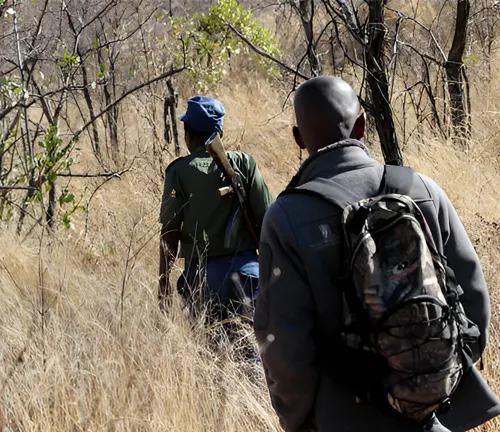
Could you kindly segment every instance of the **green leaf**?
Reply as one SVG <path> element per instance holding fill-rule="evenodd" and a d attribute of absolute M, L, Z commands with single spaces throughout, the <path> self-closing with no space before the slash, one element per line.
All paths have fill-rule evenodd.
<path fill-rule="evenodd" d="M 71 227 L 71 221 L 69 217 L 70 216 L 68 212 L 65 212 L 63 215 L 62 220 L 63 224 L 66 229 L 70 229 Z"/>
<path fill-rule="evenodd" d="M 480 60 L 478 56 L 472 55 L 467 55 L 469 56 L 464 56 L 462 60 L 464 63 L 468 60 L 470 60 L 474 63 L 476 63 L 480 62 Z"/>
<path fill-rule="evenodd" d="M 49 181 L 54 183 L 55 181 L 56 183 L 57 177 L 57 173 L 56 173 L 52 171 L 50 171 L 48 175 L 48 177 L 47 175 Z"/>
<path fill-rule="evenodd" d="M 74 202 L 75 198 L 73 194 L 69 193 L 70 194 L 65 194 L 61 195 L 60 200 L 60 205 L 69 203 Z"/>
<path fill-rule="evenodd" d="M 61 67 L 69 67 L 77 65 L 79 63 L 79 59 L 71 55 L 67 49 L 64 50 L 63 59 L 59 63 Z"/>
<path fill-rule="evenodd" d="M 187 61 L 187 70 L 200 88 L 206 91 L 209 84 L 216 84 L 225 74 L 227 64 L 232 58 L 231 54 L 244 53 L 253 57 L 266 73 L 274 74 L 278 73 L 277 67 L 270 61 L 250 52 L 241 39 L 233 34 L 219 17 L 231 23 L 239 30 L 254 44 L 270 54 L 275 55 L 278 51 L 277 44 L 270 31 L 264 27 L 255 20 L 251 9 L 244 8 L 242 4 L 235 0 L 219 0 L 217 4 L 209 8 L 210 14 L 195 14 L 190 21 L 175 18 L 171 18 L 172 31 L 175 37 L 184 41 L 183 47 L 179 44 L 175 57 L 178 62 L 183 62 L 183 52 L 182 47 L 186 48 L 188 54 Z"/>

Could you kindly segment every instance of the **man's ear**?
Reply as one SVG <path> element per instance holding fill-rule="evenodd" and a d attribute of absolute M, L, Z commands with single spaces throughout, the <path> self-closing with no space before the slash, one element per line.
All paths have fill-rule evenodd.
<path fill-rule="evenodd" d="M 298 126 L 293 126 L 292 131 L 293 135 L 297 145 L 299 146 L 299 148 L 303 150 L 307 148 L 306 147 L 303 140 L 299 130 Z"/>
<path fill-rule="evenodd" d="M 363 110 L 355 122 L 354 128 L 355 138 L 359 140 L 363 138 L 365 133 L 366 124 L 366 120 L 365 113 Z"/>

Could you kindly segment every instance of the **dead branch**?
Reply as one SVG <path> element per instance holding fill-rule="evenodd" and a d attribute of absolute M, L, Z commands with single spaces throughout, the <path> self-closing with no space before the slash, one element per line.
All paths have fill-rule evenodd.
<path fill-rule="evenodd" d="M 337 1 L 341 7 L 341 12 L 332 6 L 329 0 L 322 0 L 326 10 L 328 14 L 333 22 L 337 23 L 337 18 L 341 21 L 349 31 L 353 38 L 365 49 L 367 49 L 367 44 L 363 36 L 362 26 L 360 25 L 359 20 L 356 14 L 351 10 L 349 5 L 345 4 L 346 2 Z"/>
<path fill-rule="evenodd" d="M 40 189 L 38 187 L 30 186 L 10 186 L 0 185 L 0 190 L 4 191 L 21 190 L 32 191 L 36 191 Z"/>
<path fill-rule="evenodd" d="M 111 103 L 105 107 L 102 111 L 95 115 L 94 120 L 90 120 L 83 125 L 76 133 L 72 141 L 77 138 L 83 132 L 95 121 L 101 117 L 105 114 L 111 109 L 123 101 L 127 97 L 143 88 L 148 86 L 154 83 L 174 75 L 180 73 L 186 69 L 186 63 L 182 67 L 174 69 L 172 68 L 168 71 L 155 77 L 150 80 L 140 84 L 124 92 L 121 96 Z"/>
<path fill-rule="evenodd" d="M 107 178 L 111 177 L 115 178 L 119 178 L 125 173 L 127 172 L 132 168 L 130 167 L 117 172 L 103 173 L 62 173 L 58 174 L 58 177 L 62 177 L 83 178 Z"/>
<path fill-rule="evenodd" d="M 0 114 L 0 120 L 6 117 L 9 113 L 18 108 L 27 109 L 38 102 L 42 99 L 57 95 L 64 92 L 71 91 L 80 91 L 84 89 L 84 86 L 70 85 L 64 85 L 58 88 L 48 91 L 42 94 L 33 93 L 29 95 L 30 99 L 30 102 L 26 103 L 20 101 L 16 103 L 11 105 L 3 110 Z"/>
<path fill-rule="evenodd" d="M 445 64 L 445 61 L 440 61 L 434 57 L 425 53 L 420 52 L 420 51 L 411 44 L 404 42 L 399 40 L 398 43 L 400 45 L 408 48 L 415 52 L 415 53 L 421 57 L 431 61 L 436 64 L 442 66 Z"/>
<path fill-rule="evenodd" d="M 391 8 L 387 6 L 385 6 L 386 9 L 394 13 L 399 17 L 406 20 L 413 22 L 426 31 L 430 36 L 434 44 L 438 50 L 442 58 L 442 62 L 446 62 L 448 58 L 444 52 L 443 49 L 437 40 L 432 30 L 424 25 L 418 20 L 407 15 L 397 10 Z M 439 63 L 436 59 L 435 61 Z"/>

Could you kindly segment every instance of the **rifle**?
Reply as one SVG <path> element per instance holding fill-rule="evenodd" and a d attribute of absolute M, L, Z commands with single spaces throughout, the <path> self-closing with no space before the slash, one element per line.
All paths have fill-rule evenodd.
<path fill-rule="evenodd" d="M 214 132 L 206 142 L 205 146 L 208 152 L 215 162 L 217 166 L 224 176 L 230 183 L 230 185 L 219 189 L 221 196 L 233 193 L 235 194 L 238 200 L 239 208 L 246 222 L 247 228 L 255 242 L 257 249 L 259 245 L 259 240 L 257 236 L 253 225 L 248 213 L 247 208 L 246 193 L 240 174 L 234 170 L 229 161 L 220 138 L 218 132 Z"/>

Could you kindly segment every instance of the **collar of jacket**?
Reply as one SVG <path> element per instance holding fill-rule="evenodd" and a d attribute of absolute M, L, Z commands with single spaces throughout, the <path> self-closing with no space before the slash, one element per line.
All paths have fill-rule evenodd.
<path fill-rule="evenodd" d="M 301 166 L 288 185 L 286 189 L 291 188 L 298 186 L 300 183 L 301 177 L 307 167 L 309 166 L 319 158 L 327 154 L 329 154 L 337 150 L 349 147 L 354 147 L 361 148 L 365 152 L 367 156 L 371 158 L 370 152 L 364 143 L 358 140 L 352 139 L 345 139 L 347 140 L 340 141 L 327 146 L 319 150 L 315 153 L 307 158 Z"/>

